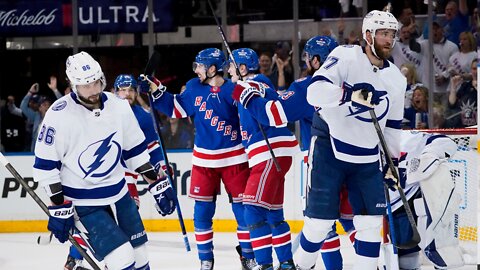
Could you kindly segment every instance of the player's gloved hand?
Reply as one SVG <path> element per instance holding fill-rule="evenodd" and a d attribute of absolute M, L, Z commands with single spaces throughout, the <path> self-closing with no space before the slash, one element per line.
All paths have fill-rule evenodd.
<path fill-rule="evenodd" d="M 167 177 L 159 179 L 153 183 L 149 185 L 149 191 L 153 196 L 156 202 L 156 208 L 159 213 L 163 216 L 169 215 L 173 213 L 176 207 L 174 197 L 175 199 L 175 195 L 173 189 Z"/>
<path fill-rule="evenodd" d="M 367 83 L 357 83 L 352 86 L 345 82 L 343 85 L 344 92 L 341 100 L 341 104 L 351 101 L 352 106 L 364 109 L 370 109 L 379 104 L 382 96 L 386 95 L 387 91 L 382 91 L 376 90 L 371 84 Z"/>
<path fill-rule="evenodd" d="M 139 83 L 139 91 L 143 93 L 149 93 L 152 95 L 153 99 L 157 99 L 161 97 L 166 90 L 166 87 L 156 78 L 152 76 L 148 75 L 141 74 L 138 79 Z"/>
<path fill-rule="evenodd" d="M 138 191 L 136 184 L 132 183 L 127 183 L 128 190 L 131 197 L 134 200 L 137 207 L 138 210 L 140 206 L 139 194 Z"/>
<path fill-rule="evenodd" d="M 60 242 L 63 243 L 68 240 L 70 231 L 74 228 L 74 210 L 72 202 L 66 201 L 60 205 L 47 206 L 50 214 L 47 227 L 49 231 L 51 231 Z"/>
<path fill-rule="evenodd" d="M 246 108 L 251 99 L 255 97 L 264 97 L 265 95 L 265 86 L 261 83 L 253 81 L 238 81 L 234 88 L 233 92 L 232 93 L 232 98 L 237 101 L 239 102 Z"/>
<path fill-rule="evenodd" d="M 396 191 L 396 187 L 398 183 L 398 179 L 394 176 L 389 166 L 387 165 L 386 164 L 383 168 L 384 182 L 388 187 L 390 190 L 395 191 Z M 396 167 L 395 169 L 397 169 Z M 397 174 L 398 176 L 398 173 Z"/>

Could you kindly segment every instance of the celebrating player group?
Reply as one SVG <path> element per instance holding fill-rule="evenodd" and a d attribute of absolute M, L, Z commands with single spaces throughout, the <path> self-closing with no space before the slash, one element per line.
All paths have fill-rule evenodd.
<path fill-rule="evenodd" d="M 463 265 L 458 245 L 444 228 L 451 226 L 442 216 L 454 214 L 456 197 L 442 201 L 435 200 L 443 194 L 453 194 L 453 188 L 445 173 L 446 161 L 456 153 L 455 143 L 445 136 L 402 131 L 400 127 L 403 116 L 406 79 L 389 59 L 398 29 L 398 22 L 390 12 L 373 10 L 364 17 L 362 31 L 365 46 L 351 45 L 341 46 L 330 36 L 314 36 L 305 44 L 303 59 L 307 66 L 307 76 L 296 81 L 284 92 L 278 93 L 270 79 L 259 73 L 259 60 L 256 52 L 250 48 L 228 49 L 229 55 L 216 48 L 202 49 L 194 58 L 193 71 L 196 76 L 187 82 L 185 90 L 179 94 L 171 94 L 159 80 L 149 74 L 121 74 L 115 80 L 114 93 L 104 92 L 106 81 L 100 64 L 84 51 L 67 58 L 66 73 L 73 92 L 57 100 L 46 113 L 35 146 L 34 178 L 50 197 L 48 228 L 62 244 L 71 236 L 110 270 L 150 270 L 146 246 L 147 236 L 138 210 L 140 203 L 135 181 L 140 177 L 147 181 L 159 214 L 167 216 L 180 209 L 169 176 L 162 145 L 149 113 L 136 103 L 139 92 L 150 96 L 151 106 L 172 118 L 193 117 L 196 132 L 193 151 L 191 181 L 188 196 L 194 200 L 194 229 L 200 270 L 214 270 L 213 219 L 221 183 L 225 186 L 237 224 L 238 249 L 241 270 L 270 270 L 315 269 L 320 252 L 327 270 L 343 269 L 338 236 L 332 227 L 338 219 L 350 237 L 355 253 L 354 270 L 377 269 L 383 247 L 381 229 L 385 219 L 390 219 L 391 256 L 382 256 L 395 261 L 383 262 L 387 269 L 420 269 L 420 251 L 440 270 Z M 291 168 L 293 156 L 300 152 L 300 144 L 286 125 L 296 121 L 301 122 L 301 148 L 308 151 L 308 177 L 304 212 L 304 226 L 296 241 L 292 241 L 289 224 L 285 220 L 283 208 L 285 175 Z M 72 245 L 64 270 L 86 269 L 79 251 Z M 420 244 L 414 236 L 417 230 L 421 236 Z M 273 252 L 280 264 L 274 266 Z"/>

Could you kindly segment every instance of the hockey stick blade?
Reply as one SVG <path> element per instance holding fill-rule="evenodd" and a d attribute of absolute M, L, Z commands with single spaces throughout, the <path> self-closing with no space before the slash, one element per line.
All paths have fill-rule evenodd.
<path fill-rule="evenodd" d="M 51 243 L 53 236 L 53 235 L 51 232 L 47 238 L 45 235 L 39 235 L 37 239 L 37 244 L 42 245 L 47 245 Z"/>

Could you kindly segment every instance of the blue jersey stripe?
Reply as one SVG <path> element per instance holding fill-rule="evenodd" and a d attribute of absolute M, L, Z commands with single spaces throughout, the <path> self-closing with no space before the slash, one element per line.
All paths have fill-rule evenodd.
<path fill-rule="evenodd" d="M 124 160 L 127 160 L 136 156 L 140 154 L 147 149 L 146 143 L 144 140 L 143 142 L 129 150 L 123 150 L 122 152 L 122 156 Z"/>
<path fill-rule="evenodd" d="M 113 185 L 96 188 L 90 189 L 76 188 L 65 186 L 63 186 L 63 194 L 71 198 L 80 199 L 102 199 L 112 197 L 118 195 L 127 182 L 123 179 L 118 183 Z"/>
<path fill-rule="evenodd" d="M 44 159 L 37 157 L 35 157 L 35 161 L 33 167 L 37 169 L 48 171 L 53 170 L 55 169 L 60 170 L 62 166 L 62 162 L 58 161 Z"/>
<path fill-rule="evenodd" d="M 368 242 L 355 239 L 354 245 L 358 255 L 371 258 L 378 258 L 379 256 L 379 252 L 380 242 Z"/>
<path fill-rule="evenodd" d="M 401 129 L 401 124 L 402 120 L 387 120 L 386 123 L 386 127 L 392 128 L 395 129 Z"/>
<path fill-rule="evenodd" d="M 339 140 L 333 137 L 332 136 L 333 142 L 337 151 L 346 154 L 356 156 L 368 156 L 377 155 L 379 150 L 378 149 L 378 145 L 373 148 L 369 149 L 370 148 L 365 148 L 349 144 L 345 142 Z"/>

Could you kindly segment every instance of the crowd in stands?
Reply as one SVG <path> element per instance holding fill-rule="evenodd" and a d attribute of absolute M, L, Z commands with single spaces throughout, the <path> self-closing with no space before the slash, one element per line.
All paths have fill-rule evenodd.
<path fill-rule="evenodd" d="M 401 71 L 407 79 L 403 128 L 407 129 L 416 128 L 420 129 L 431 128 L 461 128 L 477 125 L 477 46 L 480 40 L 478 7 L 471 9 L 469 1 L 465 0 L 451 1 L 437 1 L 436 6 L 439 16 L 435 16 L 432 27 L 434 80 L 432 86 L 428 88 L 429 80 L 427 71 L 429 53 L 428 44 L 429 27 L 417 23 L 416 16 L 421 12 L 426 12 L 425 5 L 421 5 L 416 1 L 394 1 L 392 13 L 397 17 L 399 24 L 396 44 L 392 53 L 391 60 Z M 57 88 L 57 78 L 53 75 L 47 85 L 51 92 L 46 95 L 39 93 L 39 83 L 32 84 L 19 104 L 12 95 L 0 102 L 1 116 L 1 139 L 0 150 L 10 152 L 33 151 L 40 124 L 47 110 L 55 99 L 70 93 L 69 87 L 60 92 Z M 259 50 L 259 72 L 267 76 L 279 92 L 285 91 L 294 80 L 291 44 L 287 41 L 278 41 L 272 48 Z M 161 134 L 168 149 L 177 148 L 193 148 L 194 129 L 190 119 L 170 119 L 163 114 L 161 118 Z M 363 43 L 360 29 L 346 29 L 343 18 L 339 18 L 337 32 L 325 28 L 321 34 L 331 35 L 341 44 L 359 45 Z M 342 16 L 350 16 L 360 14 L 362 1 L 352 0 L 339 0 Z M 429 112 L 429 95 L 433 96 L 433 111 Z M 149 111 L 148 103 L 140 98 L 139 103 Z M 323 10 L 324 15 L 332 14 L 333 10 Z M 305 63 L 301 61 L 301 66 L 305 68 Z"/>

